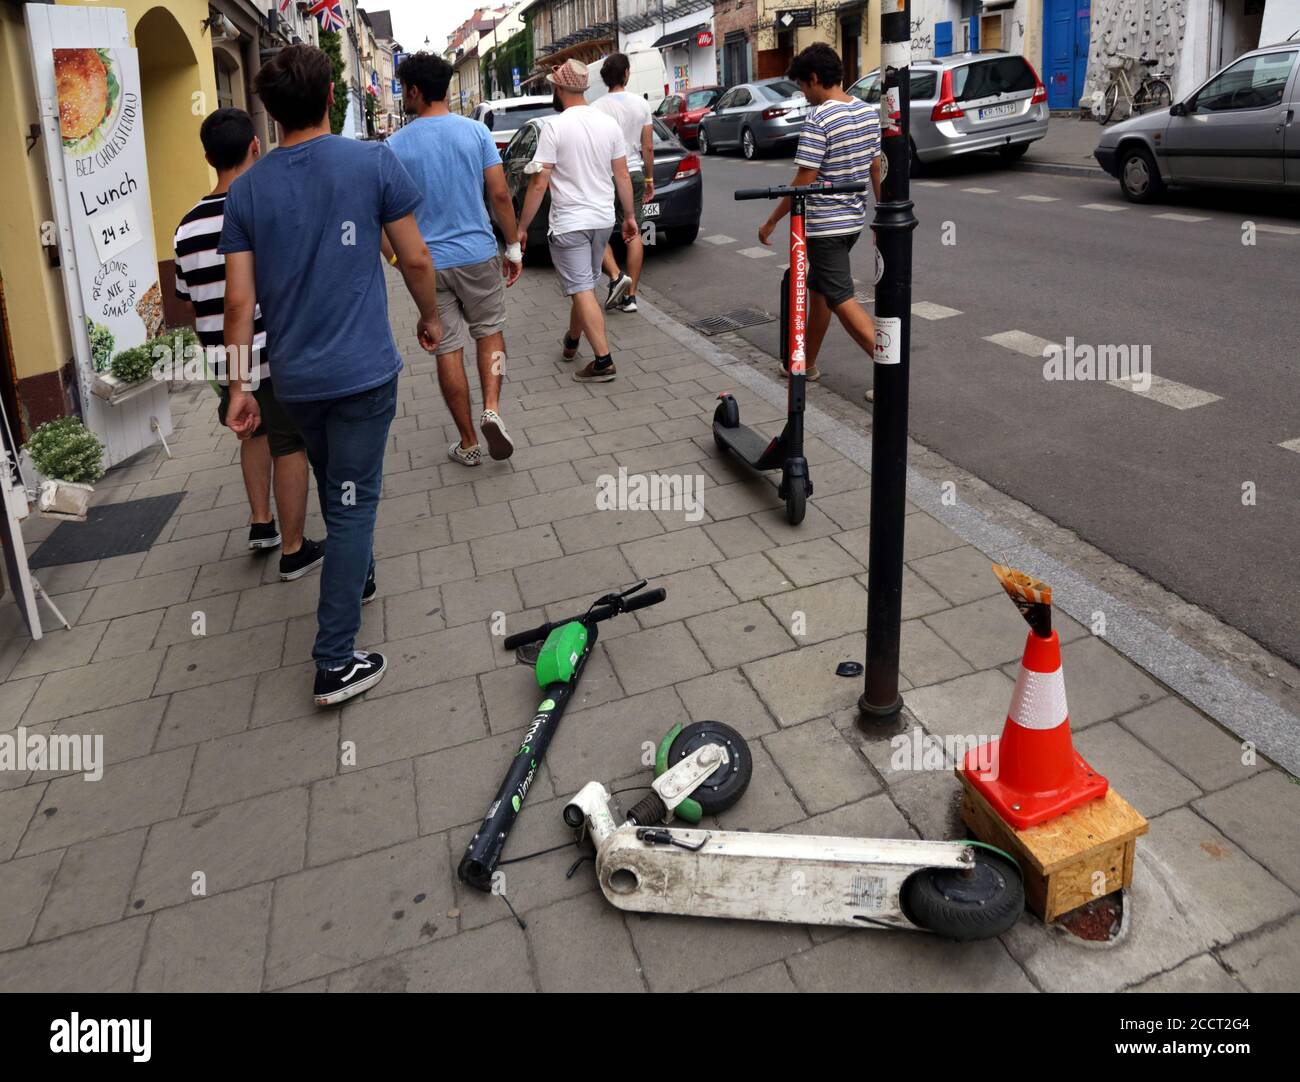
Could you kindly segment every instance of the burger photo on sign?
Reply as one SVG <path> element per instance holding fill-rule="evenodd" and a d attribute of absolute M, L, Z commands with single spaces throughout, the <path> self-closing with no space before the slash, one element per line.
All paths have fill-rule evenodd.
<path fill-rule="evenodd" d="M 59 111 L 60 132 L 65 149 L 76 155 L 89 153 L 97 147 L 110 129 L 120 103 L 121 94 L 119 82 L 113 69 L 113 62 L 106 49 L 54 49 L 56 89 Z"/>

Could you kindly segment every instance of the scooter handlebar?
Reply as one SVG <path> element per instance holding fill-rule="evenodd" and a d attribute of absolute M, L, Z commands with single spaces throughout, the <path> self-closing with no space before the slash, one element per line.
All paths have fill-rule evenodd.
<path fill-rule="evenodd" d="M 742 189 L 734 191 L 734 199 L 738 201 L 745 200 L 781 198 L 792 196 L 804 196 L 861 193 L 867 190 L 866 182 L 857 182 L 824 182 L 798 186 L 784 185 L 762 188 Z"/>
<path fill-rule="evenodd" d="M 629 612 L 658 604 L 666 600 L 666 590 L 661 587 L 632 596 L 620 605 L 599 605 L 586 612 L 556 621 L 545 623 L 534 628 L 518 632 L 505 638 L 503 645 L 506 650 L 513 650 L 530 643 L 544 640 L 553 629 L 575 620 L 598 622 L 608 619 L 623 612 Z"/>

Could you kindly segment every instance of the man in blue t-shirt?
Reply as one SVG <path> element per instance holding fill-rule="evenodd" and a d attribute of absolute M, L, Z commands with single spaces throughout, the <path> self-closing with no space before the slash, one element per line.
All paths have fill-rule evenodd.
<path fill-rule="evenodd" d="M 517 280 L 522 269 L 516 219 L 499 154 L 487 125 L 451 113 L 446 102 L 453 66 L 440 56 L 422 52 L 407 57 L 398 68 L 405 111 L 416 116 L 386 142 L 411 176 L 424 198 L 415 216 L 438 269 L 438 301 L 445 335 L 437 348 L 439 386 L 460 435 L 448 448 L 449 458 L 466 466 L 478 466 L 481 460 L 479 442 L 471 420 L 470 392 L 464 369 L 464 351 L 473 338 L 483 397 L 483 409 L 479 424 L 492 459 L 509 459 L 514 448 L 500 415 L 499 398 L 505 359 L 505 288 Z M 511 240 L 502 262 L 483 201 L 485 187 L 502 234 Z"/>
<path fill-rule="evenodd" d="M 380 231 L 387 237 L 420 316 L 416 333 L 422 347 L 432 354 L 441 337 L 434 266 L 413 214 L 422 197 L 399 162 L 384 145 L 355 142 L 329 134 L 334 77 L 326 53 L 304 45 L 283 48 L 256 73 L 255 90 L 282 131 L 281 145 L 233 182 L 227 197 L 219 252 L 226 256 L 225 339 L 227 350 L 246 351 L 252 344 L 254 299 L 261 305 L 269 356 L 278 357 L 274 394 L 304 438 L 328 532 L 320 586 L 314 699 L 318 706 L 339 703 L 378 683 L 387 668 L 383 654 L 353 650 L 364 603 L 375 597 L 372 546 L 388 432 L 396 410 L 397 378 L 402 366 L 388 320 L 386 285 L 380 257 Z M 232 378 L 226 423 L 242 440 L 258 429 L 259 408 L 248 388 Z"/>

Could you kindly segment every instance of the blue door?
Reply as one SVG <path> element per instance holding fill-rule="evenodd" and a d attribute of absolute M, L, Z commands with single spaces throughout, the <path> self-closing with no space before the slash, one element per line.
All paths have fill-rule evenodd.
<path fill-rule="evenodd" d="M 1051 108 L 1067 109 L 1076 107 L 1083 90 L 1086 73 L 1089 42 L 1091 0 L 1046 0 L 1044 11 L 1044 76 L 1048 90 L 1048 103 Z"/>

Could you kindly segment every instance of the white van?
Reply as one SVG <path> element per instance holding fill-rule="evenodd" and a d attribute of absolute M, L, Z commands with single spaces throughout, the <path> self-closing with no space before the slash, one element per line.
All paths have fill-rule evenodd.
<path fill-rule="evenodd" d="M 628 91 L 643 96 L 653 109 L 664 99 L 666 83 L 661 53 L 657 50 L 643 49 L 627 53 L 629 61 Z M 586 97 L 590 104 L 608 92 L 599 72 L 607 56 L 602 56 L 589 65 L 589 85 Z"/>

